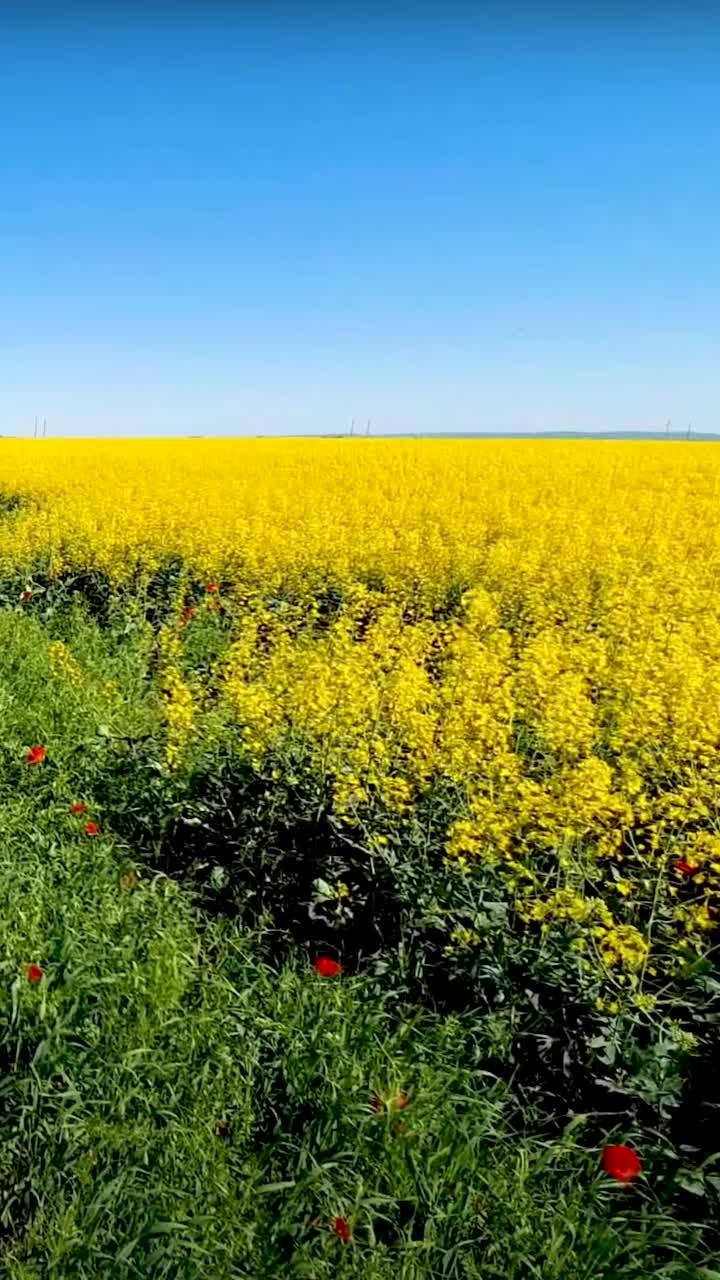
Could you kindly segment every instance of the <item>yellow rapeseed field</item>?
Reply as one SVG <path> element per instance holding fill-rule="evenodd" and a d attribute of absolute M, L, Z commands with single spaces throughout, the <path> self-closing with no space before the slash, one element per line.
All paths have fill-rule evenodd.
<path fill-rule="evenodd" d="M 170 560 L 182 564 L 176 620 L 158 636 L 167 722 L 167 764 L 174 769 L 222 721 L 238 751 L 260 772 L 308 769 L 329 783 L 336 819 L 362 828 L 380 857 L 433 794 L 453 797 L 445 838 L 446 865 L 460 876 L 488 863 L 512 895 L 518 918 L 541 932 L 568 929 L 580 962 L 594 965 L 642 997 L 642 974 L 681 965 L 704 949 L 720 908 L 720 595 L 719 451 L 709 444 L 593 442 L 266 440 L 260 441 L 2 442 L 0 488 L 22 502 L 0 519 L 0 568 L 4 576 L 102 571 L 116 588 L 140 589 Z M 188 590 L 214 585 L 199 610 L 221 609 L 232 624 L 232 644 L 202 681 L 183 668 Z M 470 929 L 449 941 L 450 950 L 474 945 Z"/>

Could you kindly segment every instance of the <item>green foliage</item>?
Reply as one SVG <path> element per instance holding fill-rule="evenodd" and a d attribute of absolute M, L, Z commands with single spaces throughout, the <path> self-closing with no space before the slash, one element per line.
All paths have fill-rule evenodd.
<path fill-rule="evenodd" d="M 696 975 L 686 1016 L 595 1009 L 595 994 L 561 944 L 519 927 L 502 884 L 493 874 L 467 878 L 445 866 L 430 812 L 373 846 L 370 832 L 345 830 L 328 819 L 321 780 L 306 781 L 300 755 L 285 763 L 282 782 L 241 765 L 223 717 L 178 773 L 163 767 L 162 695 L 155 677 L 155 636 L 147 608 L 166 608 L 179 581 L 176 567 L 142 601 L 98 595 L 89 608 L 61 592 L 0 611 L 0 1267 L 11 1280 L 186 1279 L 305 1277 L 356 1280 L 591 1280 L 649 1276 L 712 1280 L 713 1229 L 720 1185 L 714 1153 L 692 1136 L 684 1145 L 674 1125 L 695 1067 L 686 1024 L 709 1041 L 717 994 L 710 971 Z M 197 623 L 182 652 L 187 672 L 209 673 L 229 641 L 226 619 L 208 614 Z M 620 1187 L 600 1172 L 599 1149 L 606 1140 L 633 1141 L 643 1154 L 643 1178 Z M 310 962 L 318 950 L 343 955 L 346 972 L 332 980 L 319 977 Z M 437 831 L 445 825 L 453 797 L 437 797 Z M 29 767 L 26 752 L 37 743 L 47 749 L 46 761 Z M 353 1238 L 344 1244 L 331 1225 L 345 1217 Z M 41 966 L 42 980 L 30 982 L 28 965 Z"/>

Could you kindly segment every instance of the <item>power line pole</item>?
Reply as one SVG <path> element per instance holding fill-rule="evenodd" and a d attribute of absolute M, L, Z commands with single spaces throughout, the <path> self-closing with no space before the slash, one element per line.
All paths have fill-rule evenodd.
<path fill-rule="evenodd" d="M 35 416 L 34 429 L 34 439 L 37 439 L 38 423 L 37 415 Z"/>
<path fill-rule="evenodd" d="M 46 437 L 46 423 L 47 421 L 45 417 L 43 420 L 43 439 L 47 438 Z"/>

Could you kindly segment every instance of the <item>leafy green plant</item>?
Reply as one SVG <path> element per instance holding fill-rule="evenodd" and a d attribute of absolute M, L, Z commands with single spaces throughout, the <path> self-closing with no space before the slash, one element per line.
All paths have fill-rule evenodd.
<path fill-rule="evenodd" d="M 256 771 L 242 758 L 220 709 L 208 698 L 204 735 L 178 770 L 168 769 L 155 633 L 143 599 L 111 593 L 101 610 L 59 592 L 0 610 L 0 938 L 0 1263 L 10 1280 L 122 1278 L 291 1277 L 425 1280 L 678 1278 L 712 1280 L 720 1181 L 711 1128 L 718 989 L 710 961 L 641 1005 L 603 994 L 570 945 L 573 935 L 518 919 L 506 881 L 489 866 L 469 876 L 446 864 L 442 835 L 460 798 L 440 791 L 406 824 L 378 811 L 375 825 L 343 825 L 331 812 L 325 780 L 310 771 L 300 745 Z M 225 650 L 232 623 L 209 611 L 182 649 L 187 674 L 208 673 Z M 609 1141 L 632 1142 L 642 1156 L 642 1175 L 630 1185 L 615 1184 L 600 1168 L 600 1148 Z M 175 569 L 154 593 L 164 610 L 180 580 Z M 312 964 L 322 954 L 337 959 L 326 978 Z M 704 1133 L 691 1126 L 706 1100 Z"/>

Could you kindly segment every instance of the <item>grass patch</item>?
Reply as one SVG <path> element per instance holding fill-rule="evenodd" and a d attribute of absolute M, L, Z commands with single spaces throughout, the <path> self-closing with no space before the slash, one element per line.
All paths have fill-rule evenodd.
<path fill-rule="evenodd" d="M 214 695 L 203 704 L 203 728 L 181 769 L 165 768 L 167 725 L 156 619 L 144 605 L 69 594 L 53 603 L 38 597 L 0 611 L 0 896 L 1 972 L 0 1262 L 9 1280 L 98 1280 L 102 1277 L 396 1280 L 611 1280 L 619 1276 L 712 1279 L 720 1177 L 709 1130 L 686 1143 L 676 1125 L 687 1084 L 702 1079 L 708 1118 L 713 1115 L 709 1071 L 702 1077 L 682 1033 L 708 1037 L 717 1017 L 717 985 L 710 960 L 685 974 L 674 993 L 677 1037 L 657 1033 L 650 1020 L 599 1011 L 575 954 L 518 919 L 507 886 L 491 867 L 473 877 L 459 876 L 444 863 L 444 836 L 459 800 L 452 787 L 439 788 L 378 845 L 372 830 L 339 822 L 326 787 L 301 752 L 252 767 Z M 208 608 L 182 631 L 182 672 L 200 700 L 237 635 L 238 619 Z M 609 1141 L 632 1142 L 642 1154 L 643 1174 L 632 1186 L 614 1184 L 600 1169 L 601 1148 Z M 311 962 L 327 951 L 343 959 L 344 973 L 322 979 Z M 174 566 L 153 595 L 166 611 L 179 576 Z M 330 593 L 319 614 L 324 635 L 343 603 Z M 47 758 L 29 766 L 26 753 L 40 743 Z M 479 945 L 467 948 L 462 929 L 476 933 Z"/>

